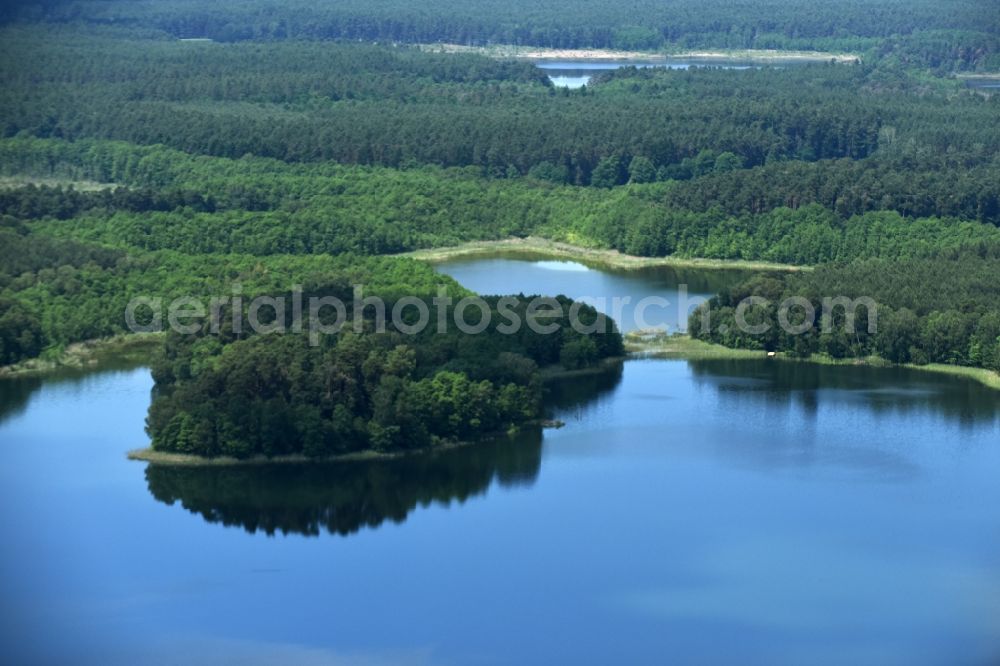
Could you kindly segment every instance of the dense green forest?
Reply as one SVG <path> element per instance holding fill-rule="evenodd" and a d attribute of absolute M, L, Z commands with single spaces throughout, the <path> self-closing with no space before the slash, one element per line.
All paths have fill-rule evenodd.
<path fill-rule="evenodd" d="M 69 343 L 127 333 L 126 305 L 138 296 L 161 299 L 166 303 L 183 296 L 210 297 L 231 295 L 235 284 L 251 293 L 279 292 L 329 274 L 347 275 L 352 284 L 362 284 L 378 293 L 398 297 L 412 292 L 432 294 L 440 285 L 456 296 L 466 292 L 451 280 L 414 261 L 391 258 L 317 255 L 275 255 L 261 257 L 245 254 L 191 254 L 168 250 L 150 253 L 109 251 L 96 247 L 2 229 L 0 284 L 4 285 L 0 301 L 0 352 L 5 365 L 36 356 L 46 349 L 56 354 Z"/>
<path fill-rule="evenodd" d="M 880 55 L 934 67 L 996 66 L 1000 20 L 987 0 L 837 0 L 820 5 L 806 0 L 683 0 L 610 3 L 599 0 L 561 0 L 541 4 L 524 0 L 511 0 L 501 3 L 478 0 L 369 1 L 365 0 L 312 1 L 226 0 L 208 5 L 194 0 L 115 1 L 111 0 L 40 0 L 31 4 L 6 6 L 2 15 L 9 20 L 38 20 L 124 26 L 162 33 L 178 38 L 204 38 L 222 41 L 321 40 L 334 39 L 403 42 L 501 43 L 566 48 L 607 47 L 626 49 L 689 48 L 878 49 Z"/>
<path fill-rule="evenodd" d="M 528 175 L 557 182 L 612 186 L 632 180 L 679 180 L 789 160 L 872 160 L 885 171 L 907 160 L 926 172 L 959 153 L 958 172 L 991 166 L 1000 146 L 995 122 L 998 100 L 965 90 L 959 83 L 914 76 L 899 68 L 837 65 L 735 70 L 711 69 L 692 71 L 626 69 L 607 75 L 579 92 L 555 89 L 530 63 L 501 62 L 475 55 L 422 53 L 406 46 L 285 42 L 216 44 L 141 39 L 121 30 L 9 27 L 0 41 L 0 72 L 6 93 L 0 103 L 0 133 L 62 139 L 105 138 L 147 145 L 160 143 L 189 153 L 238 158 L 248 154 L 295 162 L 325 161 L 403 167 L 419 164 L 477 167 L 483 175 L 500 178 Z"/>
<path fill-rule="evenodd" d="M 391 451 L 424 448 L 443 441 L 465 440 L 484 432 L 499 432 L 540 416 L 542 387 L 538 368 L 555 364 L 571 369 L 584 368 L 623 352 L 622 339 L 614 324 L 588 305 L 579 308 L 579 322 L 596 332 L 580 333 L 570 323 L 572 301 L 558 299 L 559 317 L 532 315 L 528 299 L 521 299 L 502 316 L 497 296 L 485 299 L 491 313 L 486 330 L 473 336 L 453 325 L 442 331 L 432 326 L 415 335 L 394 330 L 378 333 L 370 320 L 361 335 L 350 332 L 324 338 L 315 346 L 303 335 L 258 335 L 234 332 L 226 317 L 221 334 L 182 335 L 170 332 L 163 356 L 152 367 L 157 389 L 147 422 L 155 450 L 211 456 L 234 456 L 303 454 L 316 457 L 368 450 Z M 311 285 L 306 292 L 318 296 L 335 296 L 353 308 L 349 283 L 336 279 Z M 513 316 L 523 323 L 531 319 L 558 327 L 554 333 L 526 325 L 507 335 L 499 328 Z M 431 321 L 455 317 L 454 308 L 427 301 Z"/>
<path fill-rule="evenodd" d="M 712 312 L 706 328 L 702 310 L 692 314 L 689 331 L 697 338 L 736 347 L 784 351 L 803 358 L 818 352 L 837 358 L 877 355 L 892 362 L 925 364 L 930 362 L 983 367 L 1000 372 L 1000 290 L 997 286 L 998 262 L 967 255 L 956 260 L 925 259 L 904 261 L 871 260 L 821 266 L 814 271 L 784 276 L 756 277 L 717 296 L 703 306 Z M 850 298 L 868 297 L 878 304 L 875 313 L 862 306 L 853 311 L 857 318 L 853 326 L 845 326 L 846 309 L 840 306 L 831 310 L 831 328 L 823 330 L 823 299 L 833 294 Z M 812 324 L 804 334 L 789 334 L 779 325 L 780 304 L 791 297 L 805 298 L 813 307 L 811 318 L 802 305 L 791 305 L 784 316 L 793 327 L 807 323 Z M 743 317 L 750 326 L 767 326 L 763 334 L 744 333 L 736 320 L 736 306 L 750 295 L 767 299 L 768 303 L 750 306 Z M 877 320 L 873 331 L 868 325 L 871 318 Z"/>
<path fill-rule="evenodd" d="M 639 255 L 753 260 L 815 266 L 816 271 L 756 278 L 712 300 L 713 326 L 693 334 L 722 344 L 842 357 L 876 354 L 897 362 L 940 362 L 998 368 L 1000 252 L 1000 95 L 967 87 L 955 72 L 999 70 L 997 14 L 982 2 L 838 2 L 820 7 L 789 1 L 634 3 L 628 6 L 577 0 L 551 4 L 458 2 L 218 3 L 82 0 L 7 7 L 0 33 L 0 364 L 61 352 L 69 343 L 123 333 L 125 305 L 135 296 L 225 295 L 237 282 L 246 294 L 284 293 L 297 283 L 347 296 L 344 285 L 362 283 L 390 301 L 409 294 L 429 298 L 440 283 L 457 296 L 462 287 L 413 261 L 383 255 L 471 241 L 536 236 Z M 538 367 L 554 363 L 577 368 L 621 351 L 617 337 L 582 339 L 565 329 L 548 341 L 486 335 L 472 343 L 455 336 L 404 338 L 394 333 L 335 336 L 317 348 L 294 336 L 170 337 L 156 369 L 159 391 L 149 421 L 155 445 L 162 450 L 239 455 L 406 449 L 516 425 L 538 415 Z M 675 70 L 627 67 L 602 74 L 578 91 L 558 88 L 530 62 L 422 51 L 415 42 L 682 50 L 686 48 L 797 48 L 856 52 L 861 63 Z M 734 306 L 745 296 L 820 298 L 831 293 L 877 298 L 882 319 L 878 333 L 783 335 L 778 328 L 750 339 L 733 326 Z M 777 305 L 752 314 L 773 323 Z"/>
<path fill-rule="evenodd" d="M 586 245 L 613 248 L 639 255 L 733 258 L 807 264 L 864 257 L 909 257 L 972 252 L 993 258 L 998 256 L 997 181 L 985 177 L 957 179 L 952 172 L 863 171 L 857 161 L 787 165 L 709 174 L 691 181 L 639 184 L 610 189 L 563 186 L 532 178 L 494 180 L 466 170 L 428 166 L 404 170 L 323 164 L 291 165 L 274 160 L 246 157 L 236 160 L 193 156 L 174 150 L 110 142 L 17 139 L 0 142 L 0 161 L 9 172 L 43 177 L 113 181 L 131 186 L 81 192 L 60 187 L 29 186 L 0 193 L 0 209 L 40 236 L 144 250 L 174 249 L 192 253 L 302 254 L 350 252 L 376 254 L 476 240 L 538 234 Z M 831 176 L 842 168 L 843 182 Z"/>

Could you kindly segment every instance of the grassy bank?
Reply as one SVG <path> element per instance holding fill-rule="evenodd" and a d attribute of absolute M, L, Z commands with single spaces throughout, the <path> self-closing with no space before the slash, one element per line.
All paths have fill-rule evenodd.
<path fill-rule="evenodd" d="M 856 54 L 813 51 L 801 51 L 766 49 L 746 49 L 740 50 L 689 51 L 668 54 L 668 59 L 684 59 L 718 61 L 742 61 L 765 64 L 769 63 L 792 62 L 807 62 L 824 63 L 832 61 L 843 64 L 856 64 L 860 62 L 860 56 Z"/>
<path fill-rule="evenodd" d="M 767 359 L 767 353 L 761 350 L 735 349 L 698 340 L 685 335 L 655 334 L 651 332 L 638 331 L 625 334 L 625 348 L 632 357 L 657 357 L 695 360 L 710 359 Z"/>
<path fill-rule="evenodd" d="M 521 257 L 532 259 L 560 259 L 574 261 L 595 268 L 607 268 L 623 270 L 660 266 L 684 268 L 757 270 L 790 272 L 808 270 L 809 267 L 767 262 L 669 257 L 643 257 L 624 254 L 615 250 L 593 249 L 537 237 L 513 238 L 495 241 L 475 241 L 456 246 L 413 251 L 402 255 L 433 263 L 441 263 L 457 259 L 493 256 Z"/>
<path fill-rule="evenodd" d="M 905 366 L 924 371 L 935 372 L 970 378 L 994 389 L 1000 390 L 1000 373 L 982 368 L 938 364 L 918 365 L 908 364 Z"/>
<path fill-rule="evenodd" d="M 558 428 L 564 426 L 564 422 L 548 419 L 536 419 L 506 433 L 494 433 L 485 435 L 477 439 L 464 441 L 445 441 L 423 448 L 386 452 L 371 450 L 358 451 L 322 457 L 311 457 L 301 454 L 297 454 L 268 457 L 259 455 L 246 458 L 237 458 L 230 456 L 207 457 L 191 454 L 159 451 L 149 447 L 131 450 L 127 454 L 127 459 L 159 465 L 180 466 L 238 466 L 284 464 L 303 464 L 357 462 L 398 459 L 404 457 L 439 453 L 472 445 L 493 439 L 509 437 L 528 428 Z"/>
<path fill-rule="evenodd" d="M 127 453 L 128 459 L 160 465 L 181 466 L 232 466 L 286 464 L 387 460 L 417 453 L 425 453 L 431 450 L 443 450 L 459 446 L 450 444 L 432 449 L 409 452 L 385 453 L 374 451 L 362 451 L 321 458 L 311 458 L 300 454 L 270 457 L 258 456 L 247 458 L 237 458 L 226 456 L 211 458 L 196 455 L 157 451 L 150 447 L 132 450 Z"/>
<path fill-rule="evenodd" d="M 137 362 L 143 362 L 149 359 L 151 354 L 162 345 L 163 335 L 159 333 L 120 335 L 114 337 L 71 344 L 62 349 L 49 350 L 40 357 L 26 360 L 14 365 L 0 367 L 0 377 L 13 377 L 44 374 L 68 368 L 82 369 L 99 365 L 104 360 L 133 360 Z"/>
<path fill-rule="evenodd" d="M 968 378 L 994 389 L 1000 390 L 1000 373 L 982 368 L 941 364 L 894 364 L 878 356 L 871 356 L 860 358 L 835 358 L 820 354 L 814 354 L 807 358 L 799 358 L 779 352 L 770 357 L 766 351 L 731 348 L 691 338 L 685 335 L 666 335 L 640 331 L 626 334 L 626 349 L 632 357 L 648 356 L 696 360 L 709 359 L 770 359 L 778 361 L 831 365 L 889 367 L 898 367 Z"/>
<path fill-rule="evenodd" d="M 616 370 L 627 357 L 611 357 L 603 359 L 600 363 L 593 366 L 578 369 L 568 370 L 560 365 L 554 365 L 541 368 L 540 373 L 543 381 L 559 380 L 568 378 L 598 375 Z"/>
<path fill-rule="evenodd" d="M 78 180 L 25 176 L 0 176 L 0 190 L 16 189 L 30 185 L 41 187 L 55 187 L 70 188 L 80 192 L 90 192 L 116 188 L 121 186 L 115 183 L 104 183 L 87 180 Z"/>
<path fill-rule="evenodd" d="M 877 367 L 897 367 L 967 378 L 978 382 L 990 388 L 1000 390 L 1000 375 L 996 372 L 983 368 L 935 363 L 921 365 L 909 363 L 903 364 L 895 364 L 879 356 L 875 355 L 859 358 L 835 358 L 821 354 L 815 354 L 805 359 L 778 354 L 777 358 L 784 361 L 800 362 L 829 365 L 845 365 L 856 366 L 861 365 Z"/>

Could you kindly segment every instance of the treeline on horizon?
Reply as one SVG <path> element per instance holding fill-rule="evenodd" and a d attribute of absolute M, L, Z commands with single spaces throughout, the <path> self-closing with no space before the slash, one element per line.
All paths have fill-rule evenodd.
<path fill-rule="evenodd" d="M 500 3 L 483 0 L 391 0 L 375 3 L 366 0 L 310 1 L 227 0 L 208 4 L 194 0 L 92 1 L 70 0 L 42 0 L 26 5 L 8 4 L 0 13 L 7 21 L 40 21 L 123 26 L 184 39 L 210 39 L 224 42 L 290 40 L 348 40 L 402 42 L 447 42 L 466 45 L 508 44 L 564 48 L 656 49 L 667 48 L 746 48 L 867 51 L 909 65 L 957 69 L 997 69 L 999 17 L 981 0 L 955 0 L 945 3 L 922 0 L 837 0 L 819 5 L 808 0 L 722 0 L 661 2 L 645 0 L 623 4 L 592 0 L 562 0 L 540 4 L 526 0 L 510 0 Z"/>

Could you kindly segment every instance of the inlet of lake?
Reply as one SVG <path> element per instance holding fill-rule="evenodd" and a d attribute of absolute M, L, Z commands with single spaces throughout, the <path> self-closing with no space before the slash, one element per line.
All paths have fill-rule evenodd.
<path fill-rule="evenodd" d="M 684 70 L 696 67 L 714 67 L 728 69 L 748 69 L 761 66 L 786 67 L 821 62 L 816 60 L 789 58 L 776 58 L 763 63 L 737 59 L 707 58 L 674 58 L 670 59 L 643 60 L 631 59 L 626 60 L 604 59 L 558 60 L 547 59 L 534 61 L 535 65 L 544 71 L 555 86 L 577 89 L 589 84 L 592 78 L 601 73 L 625 67 L 650 68 L 658 68 Z"/>
<path fill-rule="evenodd" d="M 153 383 L 146 368 L 107 366 L 92 372 L 0 381 L 0 488 L 2 641 L 8 663 L 660 664 L 665 663 L 814 664 L 986 664 L 1000 656 L 1000 394 L 971 381 L 922 371 L 755 360 L 684 361 L 643 358 L 626 361 L 616 372 L 555 382 L 548 387 L 548 410 L 566 426 L 393 461 L 277 466 L 159 467 L 126 460 L 125 452 L 148 442 L 142 427 Z M 682 281 L 692 294 L 707 294 L 739 276 L 661 268 L 629 272 L 599 271 L 573 264 L 492 257 L 442 265 L 440 269 L 481 293 L 563 293 L 569 296 L 658 295 L 674 300 Z"/>
<path fill-rule="evenodd" d="M 629 66 L 640 68 L 656 67 L 670 69 L 687 69 L 698 66 L 717 66 L 726 68 L 747 69 L 753 65 L 745 63 L 735 63 L 686 60 L 666 61 L 616 60 L 570 60 L 566 61 L 548 60 L 540 60 L 535 63 L 537 67 L 545 71 L 554 86 L 578 89 L 588 84 L 593 77 L 601 73 Z"/>

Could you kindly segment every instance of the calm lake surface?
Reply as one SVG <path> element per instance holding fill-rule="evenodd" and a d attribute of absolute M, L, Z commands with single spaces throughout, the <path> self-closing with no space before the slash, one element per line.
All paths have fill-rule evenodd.
<path fill-rule="evenodd" d="M 994 79 L 966 79 L 966 85 L 967 87 L 979 89 L 1000 89 L 1000 80 Z"/>
<path fill-rule="evenodd" d="M 750 274 L 740 270 L 698 270 L 667 267 L 654 267 L 637 270 L 592 269 L 577 262 L 557 260 L 530 260 L 530 254 L 511 255 L 486 258 L 459 259 L 438 265 L 438 270 L 454 278 L 469 289 L 481 294 L 563 295 L 589 303 L 605 314 L 612 315 L 623 332 L 655 327 L 673 332 L 686 330 L 688 315 L 696 306 L 728 286 L 741 282 Z"/>
<path fill-rule="evenodd" d="M 422 457 L 379 463 L 193 469 L 152 467 L 125 459 L 125 451 L 146 444 L 143 423 L 152 382 L 147 369 L 122 367 L 81 375 L 0 382 L 0 489 L 2 639 L 7 663 L 237 663 L 486 664 L 528 663 L 989 664 L 1000 655 L 1000 394 L 965 380 L 914 371 L 752 361 L 672 361 L 645 359 L 625 362 L 620 372 L 553 384 L 548 406 L 567 426 Z M 454 275 L 480 275 L 482 292 L 518 291 L 526 270 L 553 279 L 527 285 L 524 292 L 568 292 L 561 278 L 572 273 L 580 286 L 642 277 L 502 264 L 484 260 L 441 268 Z M 669 281 L 653 271 L 648 288 L 669 292 Z"/>
<path fill-rule="evenodd" d="M 535 60 L 535 65 L 546 72 L 555 86 L 576 89 L 588 84 L 592 77 L 603 72 L 629 66 L 640 68 L 655 67 L 669 69 L 688 69 L 694 67 L 716 67 L 730 69 L 747 69 L 762 65 L 746 61 L 690 58 L 691 59 L 653 60 L 648 61 L 634 60 Z M 778 60 L 767 63 L 771 66 L 787 67 L 804 64 L 801 60 Z"/>

